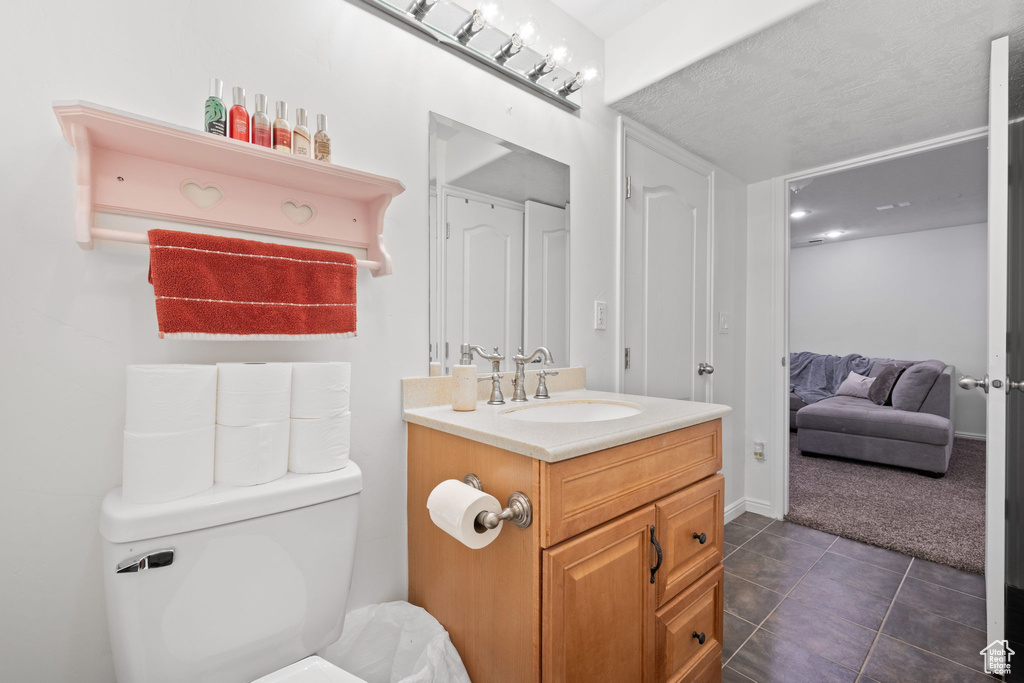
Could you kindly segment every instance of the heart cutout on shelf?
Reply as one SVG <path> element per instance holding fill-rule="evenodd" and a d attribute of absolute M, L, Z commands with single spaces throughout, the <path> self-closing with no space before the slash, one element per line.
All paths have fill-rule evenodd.
<path fill-rule="evenodd" d="M 223 193 L 216 185 L 209 185 L 203 186 L 194 181 L 186 181 L 182 183 L 181 190 L 182 194 L 200 208 L 205 209 L 211 208 L 220 202 L 223 198 Z"/>
<path fill-rule="evenodd" d="M 293 201 L 285 201 L 282 205 L 282 212 L 293 222 L 297 225 L 302 225 L 308 222 L 314 217 L 315 213 L 314 207 L 308 204 L 299 204 Z"/>

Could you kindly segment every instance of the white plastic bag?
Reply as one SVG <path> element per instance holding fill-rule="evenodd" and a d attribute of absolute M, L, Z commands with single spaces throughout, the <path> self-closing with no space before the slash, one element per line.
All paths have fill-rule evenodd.
<path fill-rule="evenodd" d="M 318 654 L 326 660 L 369 683 L 471 683 L 459 655 L 442 625 L 426 611 L 406 602 L 398 601 L 362 607 L 347 614 L 341 638 Z"/>

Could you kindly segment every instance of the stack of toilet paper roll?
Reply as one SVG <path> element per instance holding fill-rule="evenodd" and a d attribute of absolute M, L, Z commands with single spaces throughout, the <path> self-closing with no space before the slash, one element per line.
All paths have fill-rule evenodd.
<path fill-rule="evenodd" d="M 291 404 L 290 408 L 291 424 L 288 469 L 296 473 L 319 473 L 333 471 L 343 467 L 349 462 L 351 424 L 350 401 L 351 364 L 340 362 L 292 363 Z"/>
<path fill-rule="evenodd" d="M 127 369 L 122 498 L 127 502 L 144 504 L 165 502 L 200 493 L 214 484 L 215 430 L 217 387 L 217 368 L 210 365 L 130 365 Z"/>
<path fill-rule="evenodd" d="M 237 486 L 248 486 L 270 482 L 284 475 L 288 471 L 290 399 L 292 372 L 291 363 L 221 363 L 217 364 L 215 482 Z"/>

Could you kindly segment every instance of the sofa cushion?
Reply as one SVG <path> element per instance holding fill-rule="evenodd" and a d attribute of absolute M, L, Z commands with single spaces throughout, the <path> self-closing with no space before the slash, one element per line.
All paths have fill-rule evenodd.
<path fill-rule="evenodd" d="M 808 405 L 804 400 L 794 393 L 790 393 L 790 411 L 797 411 L 804 407 Z"/>
<path fill-rule="evenodd" d="M 859 374 L 855 372 L 851 372 L 838 388 L 836 392 L 836 396 L 851 396 L 861 398 L 869 398 L 869 393 L 870 389 L 876 378 L 870 378 Z"/>
<path fill-rule="evenodd" d="M 893 364 L 886 364 L 878 373 L 875 377 L 868 394 L 867 398 L 877 405 L 883 405 L 889 402 L 889 397 L 893 388 L 898 380 L 903 370 L 900 366 Z"/>
<path fill-rule="evenodd" d="M 795 417 L 798 429 L 810 429 L 884 438 L 937 445 L 945 445 L 949 443 L 952 433 L 950 420 L 937 415 L 899 410 L 891 406 L 880 406 L 867 399 L 844 396 L 836 396 L 810 405 L 800 410 Z"/>
<path fill-rule="evenodd" d="M 909 367 L 900 377 L 892 391 L 892 404 L 897 410 L 919 411 L 938 377 L 945 368 L 945 363 L 937 360 L 928 360 Z"/>

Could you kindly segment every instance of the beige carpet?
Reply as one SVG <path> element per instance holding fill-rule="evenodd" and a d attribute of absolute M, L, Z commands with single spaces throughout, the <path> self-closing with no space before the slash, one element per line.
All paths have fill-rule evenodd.
<path fill-rule="evenodd" d="M 985 445 L 982 441 L 955 438 L 949 470 L 943 479 L 933 479 L 910 470 L 836 458 L 803 456 L 797 447 L 796 434 L 791 434 L 790 479 L 790 510 L 786 520 L 833 534 L 979 574 L 984 572 L 985 518 Z"/>

